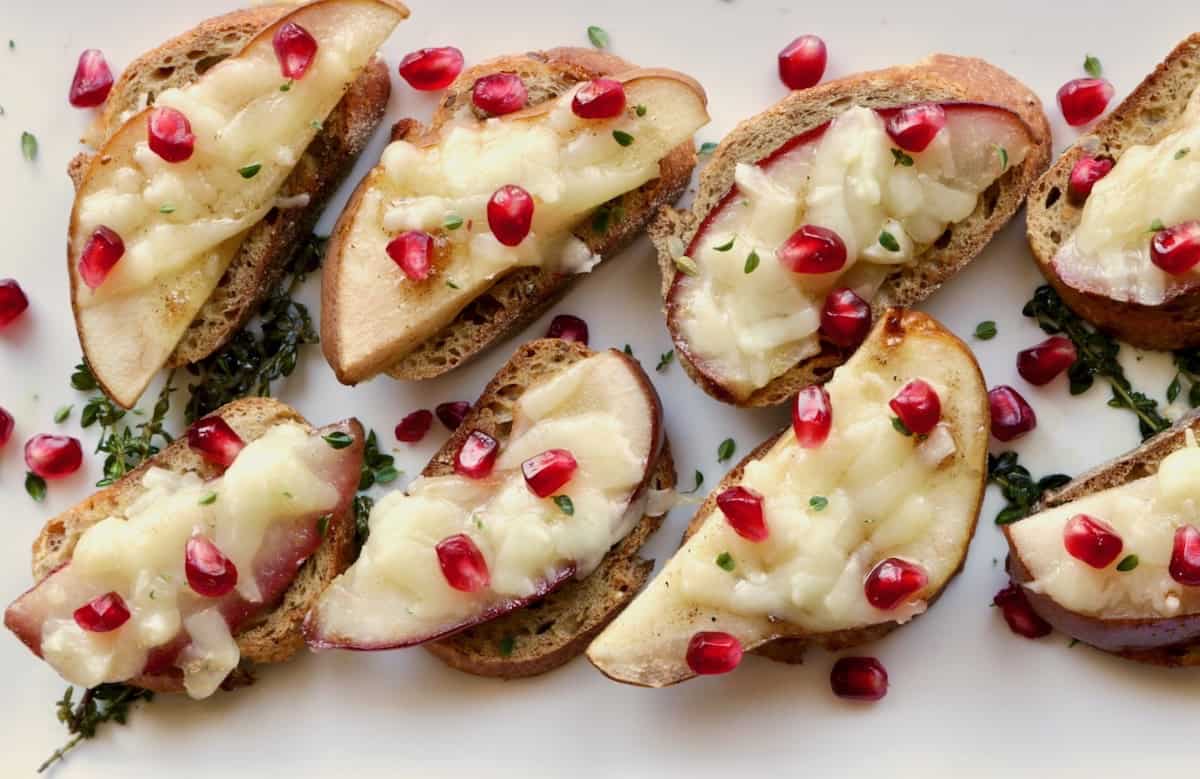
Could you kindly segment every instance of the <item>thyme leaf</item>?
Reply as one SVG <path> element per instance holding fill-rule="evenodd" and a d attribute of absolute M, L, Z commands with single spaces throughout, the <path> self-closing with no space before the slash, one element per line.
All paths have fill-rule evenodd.
<path fill-rule="evenodd" d="M 1012 523 L 1028 516 L 1046 492 L 1063 486 L 1069 482 L 1072 478 L 1064 474 L 1052 474 L 1035 480 L 1027 468 L 1019 464 L 1017 453 L 1009 451 L 996 455 L 988 455 L 988 481 L 999 487 L 1007 503 L 1006 507 L 998 513 L 995 519 L 996 524 L 1001 525 Z"/>
<path fill-rule="evenodd" d="M 56 706 L 57 717 L 66 727 L 72 737 L 39 766 L 38 773 L 42 773 L 85 739 L 93 738 L 102 724 L 112 722 L 122 725 L 126 723 L 131 706 L 138 701 L 153 701 L 154 692 L 122 684 L 102 684 L 84 691 L 78 702 L 73 701 L 74 687 L 68 687 Z"/>

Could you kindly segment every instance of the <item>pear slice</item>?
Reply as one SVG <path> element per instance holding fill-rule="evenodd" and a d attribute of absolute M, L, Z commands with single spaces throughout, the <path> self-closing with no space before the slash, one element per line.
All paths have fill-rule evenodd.
<path fill-rule="evenodd" d="M 970 349 L 927 315 L 891 308 L 857 352 L 828 382 L 833 421 L 829 438 L 817 448 L 801 449 L 791 428 L 763 444 L 726 477 L 698 511 L 685 544 L 621 615 L 592 643 L 587 654 L 593 664 L 613 680 L 656 688 L 683 681 L 695 675 L 686 660 L 688 644 L 699 631 L 731 633 L 747 652 L 779 638 L 843 647 L 869 640 L 923 612 L 961 568 L 973 533 L 985 487 L 989 420 L 985 384 Z M 942 420 L 925 441 L 896 429 L 888 402 L 900 388 L 919 377 L 938 390 Z M 889 557 L 920 565 L 928 583 L 886 611 L 867 601 L 864 584 L 870 570 Z M 717 505 L 716 496 L 737 484 L 762 494 L 768 539 L 754 543 L 736 534 Z"/>

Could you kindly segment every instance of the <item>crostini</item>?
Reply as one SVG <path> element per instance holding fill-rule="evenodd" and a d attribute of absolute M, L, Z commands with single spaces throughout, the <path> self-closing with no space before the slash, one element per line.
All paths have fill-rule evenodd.
<path fill-rule="evenodd" d="M 668 325 L 679 361 L 692 379 L 714 398 L 743 406 L 783 404 L 803 386 L 828 378 L 870 331 L 872 319 L 889 306 L 910 306 L 922 300 L 975 257 L 1015 212 L 1050 158 L 1050 131 L 1036 95 L 1008 74 L 980 60 L 935 55 L 913 65 L 860 74 L 792 93 L 766 112 L 740 123 L 721 143 L 701 175 L 698 194 L 690 210 L 664 209 L 649 231 L 659 253 Z"/>
<path fill-rule="evenodd" d="M 616 681 L 651 687 L 667 686 L 698 675 L 733 671 L 746 651 L 759 650 L 773 659 L 798 662 L 806 644 L 841 650 L 877 638 L 925 611 L 963 566 L 985 488 L 989 424 L 986 388 L 971 350 L 934 320 L 920 313 L 889 308 L 861 347 L 824 387 L 810 385 L 798 394 L 793 411 L 793 426 L 759 446 L 710 493 L 692 521 L 682 547 L 648 586 L 591 644 L 586 655 L 599 670 Z"/>
<path fill-rule="evenodd" d="M 348 566 L 354 551 L 354 522 L 351 506 L 360 476 L 364 444 L 362 426 L 354 419 L 314 430 L 292 409 L 271 399 L 236 400 L 196 423 L 188 433 L 124 478 L 47 523 L 33 546 L 33 573 L 37 583 L 5 610 L 5 626 L 68 681 L 87 687 L 119 681 L 155 691 L 186 692 L 193 698 L 205 698 L 221 687 L 245 681 L 252 664 L 282 662 L 305 645 L 299 629 L 304 615 L 324 587 Z"/>
<path fill-rule="evenodd" d="M 1041 177 L 1030 193 L 1026 236 L 1041 271 L 1063 299 L 1078 315 L 1126 342 L 1141 348 L 1171 350 L 1200 345 L 1200 195 L 1196 194 L 1200 172 L 1200 32 L 1188 37 L 1108 116 L 1082 137 Z"/>
<path fill-rule="evenodd" d="M 375 57 L 376 50 L 408 12 L 395 0 L 316 0 L 297 8 L 267 7 L 235 12 L 206 22 L 134 62 L 118 82 L 89 137 L 95 150 L 71 163 L 76 192 L 69 230 L 68 255 L 72 308 L 85 359 L 103 390 L 122 407 L 131 408 L 160 368 L 195 363 L 224 345 L 244 324 L 274 286 L 289 255 L 309 233 L 322 208 L 383 116 L 391 86 L 385 65 Z"/>
<path fill-rule="evenodd" d="M 1082 642 L 1129 659 L 1165 666 L 1200 665 L 1200 500 L 1200 448 L 1195 437 L 1200 433 L 1200 416 L 1193 414 L 1133 451 L 1083 475 L 1045 499 L 1038 513 L 1003 528 L 1009 547 L 1008 570 L 1014 583 L 1022 587 L 1032 609 L 1054 627 Z"/>
<path fill-rule="evenodd" d="M 659 206 L 674 201 L 686 185 L 695 162 L 692 134 L 708 121 L 705 93 L 691 78 L 669 70 L 640 70 L 609 54 L 576 49 L 559 49 L 491 61 L 463 73 L 451 86 L 427 130 L 411 120 L 399 121 L 380 164 L 363 180 L 337 224 L 328 247 L 323 278 L 321 340 L 327 359 L 342 383 L 355 384 L 386 370 L 395 378 L 415 380 L 442 375 L 538 316 L 566 290 L 571 280 L 620 250 L 640 232 Z M 494 95 L 498 83 L 504 87 L 503 102 Z"/>
<path fill-rule="evenodd" d="M 636 553 L 666 514 L 661 499 L 676 483 L 657 394 L 637 361 L 618 351 L 591 352 L 581 344 L 545 338 L 523 346 L 491 382 L 453 436 L 412 484 L 379 500 L 370 515 L 369 536 L 356 563 L 327 589 L 305 621 L 306 637 L 313 648 L 386 649 L 423 644 L 450 665 L 475 674 L 506 677 L 526 676 L 550 670 L 581 653 L 594 635 L 625 606 L 649 576 L 652 562 L 639 559 Z M 539 600 L 535 609 L 521 608 Z"/>

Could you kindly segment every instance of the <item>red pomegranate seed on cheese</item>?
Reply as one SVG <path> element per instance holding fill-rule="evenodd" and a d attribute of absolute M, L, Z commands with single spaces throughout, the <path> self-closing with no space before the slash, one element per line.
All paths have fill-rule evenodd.
<path fill-rule="evenodd" d="M 550 449 L 524 461 L 520 467 L 529 490 L 541 498 L 549 497 L 570 481 L 578 466 L 574 456 L 566 449 Z"/>
<path fill-rule="evenodd" d="M 815 85 L 822 79 L 827 63 L 827 52 L 825 43 L 818 36 L 807 34 L 795 39 L 778 53 L 778 70 L 781 81 L 791 90 L 805 89 Z"/>
<path fill-rule="evenodd" d="M 11 438 L 15 427 L 15 421 L 12 415 L 6 409 L 0 408 L 0 447 L 5 446 Z"/>
<path fill-rule="evenodd" d="M 398 441 L 409 443 L 415 443 L 421 441 L 429 431 L 433 420 L 433 413 L 426 409 L 420 409 L 405 416 L 396 426 L 394 432 Z"/>
<path fill-rule="evenodd" d="M 616 117 L 624 111 L 626 104 L 626 96 L 622 83 L 613 79 L 599 78 L 585 83 L 577 89 L 572 101 L 572 112 L 583 119 L 603 119 Z"/>
<path fill-rule="evenodd" d="M 151 150 L 161 158 L 170 163 L 177 163 L 185 161 L 193 155 L 195 143 L 195 136 L 185 115 L 176 109 L 164 106 L 153 108 L 148 117 L 148 143 Z"/>
<path fill-rule="evenodd" d="M 1151 258 L 1155 265 L 1168 273 L 1176 275 L 1191 271 L 1200 261 L 1200 221 L 1190 221 L 1156 232 L 1151 242 Z"/>
<path fill-rule="evenodd" d="M 799 445 L 804 448 L 816 448 L 823 444 L 831 431 L 833 412 L 829 396 L 823 387 L 811 385 L 800 390 L 793 402 L 792 416 L 793 430 Z"/>
<path fill-rule="evenodd" d="M 55 479 L 67 476 L 78 470 L 82 463 L 82 448 L 79 440 L 71 437 L 46 434 L 39 434 L 29 439 L 25 445 L 24 456 L 27 467 L 34 474 L 45 479 Z"/>
<path fill-rule="evenodd" d="M 511 247 L 519 245 L 530 232 L 534 210 L 534 200 L 526 190 L 516 185 L 505 185 L 496 190 L 487 204 L 487 216 L 489 228 L 495 237 L 501 244 Z"/>
<path fill-rule="evenodd" d="M 87 49 L 80 54 L 70 87 L 68 98 L 71 105 L 77 107 L 95 107 L 101 105 L 106 99 L 114 83 L 113 74 L 102 52 L 96 49 Z"/>
<path fill-rule="evenodd" d="M 456 472 L 466 477 L 478 479 L 487 477 L 492 471 L 499 451 L 499 443 L 495 438 L 479 430 L 474 430 L 466 438 L 456 455 L 454 467 Z"/>
<path fill-rule="evenodd" d="M 1017 358 L 1017 366 L 1019 374 L 1032 384 L 1040 386 L 1048 383 L 1072 366 L 1077 361 L 1077 351 L 1072 341 L 1066 337 L 1057 334 L 1037 345 L 1019 352 Z"/>
<path fill-rule="evenodd" d="M 1090 195 L 1095 184 L 1112 170 L 1114 163 L 1112 159 L 1081 156 L 1074 165 L 1069 176 L 1067 192 L 1069 200 L 1076 205 L 1082 205 Z"/>
<path fill-rule="evenodd" d="M 696 675 L 712 675 L 728 673 L 738 666 L 744 654 L 740 641 L 734 636 L 724 632 L 714 631 L 702 631 L 693 635 L 687 647 L 686 660 L 688 666 Z"/>
<path fill-rule="evenodd" d="M 726 489 L 717 496 L 716 502 L 729 524 L 739 536 L 753 542 L 765 541 L 769 535 L 769 529 L 765 521 L 764 510 L 764 503 L 762 495 L 751 489 L 740 485 Z"/>
<path fill-rule="evenodd" d="M 940 399 L 935 389 L 922 379 L 914 379 L 903 386 L 889 402 L 889 406 L 897 415 L 908 430 L 917 435 L 926 435 L 931 432 L 941 419 L 941 408 Z"/>
<path fill-rule="evenodd" d="M 273 38 L 274 51 L 279 62 L 282 75 L 286 79 L 298 80 L 303 77 L 315 58 L 318 48 L 318 44 L 314 37 L 302 26 L 293 22 L 288 22 L 277 30 Z"/>
<path fill-rule="evenodd" d="M 588 327 L 585 321 L 578 317 L 571 315 L 562 314 L 554 317 L 547 331 L 547 337 L 580 343 L 586 346 L 589 340 L 589 334 Z"/>
<path fill-rule="evenodd" d="M 478 79 L 472 89 L 472 102 L 479 109 L 493 116 L 505 115 L 517 111 L 524 107 L 527 100 L 527 90 L 522 80 L 518 75 L 510 73 L 496 73 Z"/>
<path fill-rule="evenodd" d="M 1020 437 L 1036 427 L 1036 416 L 1032 408 L 1016 390 L 1006 385 L 999 385 L 988 392 L 992 435 L 1004 443 Z"/>
<path fill-rule="evenodd" d="M 1036 613 L 1030 604 L 1023 588 L 1015 583 L 1011 583 L 995 595 L 993 602 L 999 609 L 1012 632 L 1030 639 L 1036 639 L 1049 634 L 1052 630 L 1052 626 Z"/>
<path fill-rule="evenodd" d="M 123 255 L 125 250 L 123 240 L 116 232 L 101 224 L 91 235 L 81 254 L 78 269 L 83 281 L 93 290 L 100 286 Z"/>
<path fill-rule="evenodd" d="M 130 617 L 130 612 L 122 597 L 115 591 L 97 597 L 75 610 L 73 615 L 76 623 L 85 631 L 99 633 L 109 632 L 117 629 L 127 622 Z"/>
<path fill-rule="evenodd" d="M 923 103 L 902 108 L 889 116 L 885 123 L 886 131 L 896 145 L 905 151 L 917 153 L 925 150 L 946 124 L 945 110 L 937 103 Z"/>
<path fill-rule="evenodd" d="M 1112 85 L 1106 79 L 1088 78 L 1070 80 L 1057 91 L 1057 99 L 1064 118 L 1070 126 L 1081 126 L 1095 119 L 1103 113 L 1114 93 Z"/>
<path fill-rule="evenodd" d="M 387 245 L 386 250 L 389 256 L 409 279 L 416 281 L 426 280 L 430 275 L 432 269 L 433 239 L 429 234 L 421 231 L 409 231 L 401 234 L 391 240 Z"/>
<path fill-rule="evenodd" d="M 210 463 L 226 468 L 230 466 L 246 444 L 224 419 L 218 416 L 210 416 L 198 421 L 191 426 L 187 433 L 188 445 Z"/>
<path fill-rule="evenodd" d="M 864 586 L 864 592 L 869 603 L 876 608 L 883 610 L 890 610 L 899 606 L 911 596 L 925 587 L 928 582 L 928 575 L 921 566 L 898 558 L 888 558 L 879 563 L 867 576 Z"/>
<path fill-rule="evenodd" d="M 194 536 L 188 540 L 185 549 L 185 573 L 190 588 L 199 595 L 212 598 L 222 597 L 233 590 L 238 580 L 238 572 L 234 563 L 220 551 L 213 542 L 203 536 Z"/>
<path fill-rule="evenodd" d="M 472 404 L 468 401 L 457 401 L 442 403 L 436 406 L 435 413 L 440 422 L 450 431 L 456 430 L 470 411 Z"/>
<path fill-rule="evenodd" d="M 422 91 L 440 90 L 450 85 L 463 69 L 464 59 L 462 52 L 453 46 L 420 49 L 407 54 L 400 62 L 399 73 L 412 88 Z"/>
<path fill-rule="evenodd" d="M 847 258 L 847 248 L 837 232 L 815 225 L 804 225 L 793 234 L 776 252 L 777 259 L 790 271 L 803 274 L 822 274 L 838 271 L 845 265 Z"/>
<path fill-rule="evenodd" d="M 872 316 L 869 304 L 853 291 L 847 288 L 834 289 L 826 298 L 821 315 L 820 334 L 839 347 L 850 349 L 855 348 L 863 342 L 869 333 L 872 322 Z"/>
<path fill-rule="evenodd" d="M 1183 525 L 1176 530 L 1174 537 L 1172 554 L 1169 567 L 1170 576 L 1176 581 L 1186 586 L 1200 587 L 1200 531 L 1194 525 Z"/>
<path fill-rule="evenodd" d="M 436 545 L 436 552 L 441 569 L 448 584 L 454 589 L 465 592 L 477 592 L 487 587 L 490 583 L 490 575 L 486 561 L 478 548 L 467 534 L 457 534 L 444 539 Z"/>
<path fill-rule="evenodd" d="M 838 659 L 831 670 L 830 679 L 831 688 L 834 694 L 842 698 L 863 701 L 876 701 L 885 697 L 888 689 L 888 675 L 886 669 L 875 657 L 844 657 Z"/>
<path fill-rule="evenodd" d="M 1086 514 L 1077 514 L 1067 521 L 1063 531 L 1064 545 L 1069 555 L 1094 568 L 1102 569 L 1107 567 L 1117 559 L 1123 548 L 1123 542 L 1115 529 L 1101 520 Z"/>
<path fill-rule="evenodd" d="M 6 327 L 23 313 L 28 307 L 28 299 L 17 281 L 11 278 L 0 280 L 0 328 Z"/>

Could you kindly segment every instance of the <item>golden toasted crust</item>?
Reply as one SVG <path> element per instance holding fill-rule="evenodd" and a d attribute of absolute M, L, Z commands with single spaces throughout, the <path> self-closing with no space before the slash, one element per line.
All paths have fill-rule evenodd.
<path fill-rule="evenodd" d="M 981 198 L 976 212 L 952 228 L 913 265 L 903 266 L 888 279 L 871 304 L 875 318 L 890 306 L 911 306 L 919 303 L 972 260 L 1017 211 L 1034 179 L 1047 167 L 1050 155 L 1050 129 L 1038 99 L 1031 91 L 1007 73 L 979 59 L 936 54 L 917 63 L 852 76 L 793 93 L 763 113 L 741 122 L 722 142 L 701 174 L 696 200 L 690 210 L 663 209 L 648 231 L 658 251 L 664 301 L 677 275 L 671 244 L 688 246 L 704 218 L 733 186 L 736 164 L 760 160 L 796 136 L 829 121 L 851 104 L 880 108 L 919 102 L 969 101 L 996 105 L 1014 112 L 1027 124 L 1034 145 L 1024 161 L 1004 174 Z M 785 402 L 804 386 L 825 381 L 850 353 L 823 341 L 822 352 L 802 362 L 737 404 L 743 406 L 767 406 Z M 719 401 L 736 402 L 725 389 L 700 372 L 690 360 L 686 343 L 674 333 L 678 360 L 694 382 Z"/>
<path fill-rule="evenodd" d="M 1077 141 L 1034 185 L 1031 191 L 1027 219 L 1027 240 L 1042 273 L 1072 310 L 1101 329 L 1133 345 L 1148 349 L 1171 350 L 1200 345 L 1200 286 L 1183 291 L 1155 306 L 1120 301 L 1070 286 L 1061 278 L 1052 262 L 1059 249 L 1078 226 L 1084 208 L 1067 197 L 1069 177 L 1076 162 L 1083 156 L 1103 157 L 1115 160 L 1130 146 L 1156 143 L 1175 129 L 1194 90 L 1200 83 L 1200 33 L 1194 33 L 1178 45 L 1113 112 Z"/>

